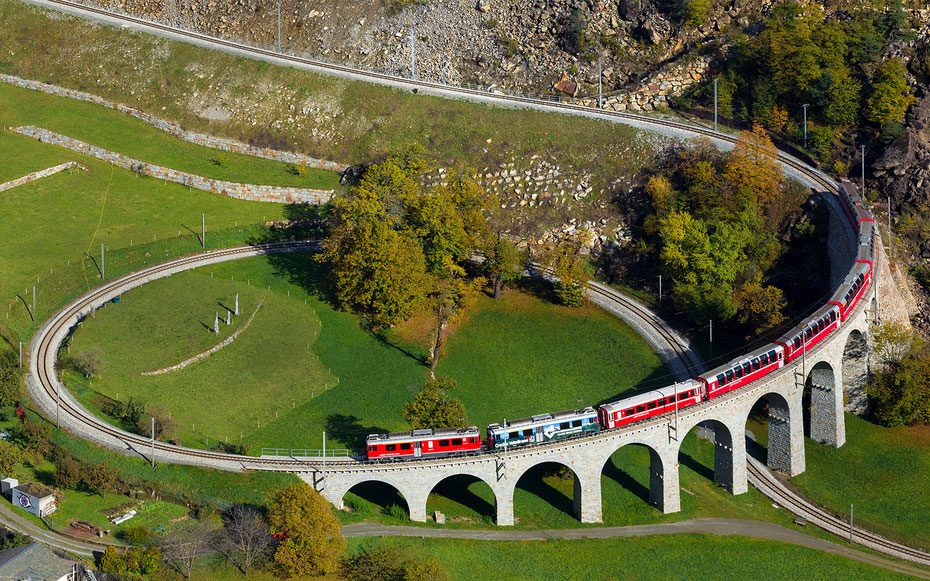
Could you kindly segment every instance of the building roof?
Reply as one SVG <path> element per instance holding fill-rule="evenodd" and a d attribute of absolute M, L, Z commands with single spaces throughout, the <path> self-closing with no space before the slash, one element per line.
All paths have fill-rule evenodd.
<path fill-rule="evenodd" d="M 39 543 L 29 544 L 0 551 L 0 581 L 16 581 L 30 578 L 34 580 L 57 580 L 72 571 L 75 561 L 59 558 L 47 547 Z"/>
<path fill-rule="evenodd" d="M 43 499 L 53 495 L 52 491 L 40 484 L 32 482 L 28 482 L 17 485 L 15 488 L 23 493 L 28 494 L 36 498 Z"/>

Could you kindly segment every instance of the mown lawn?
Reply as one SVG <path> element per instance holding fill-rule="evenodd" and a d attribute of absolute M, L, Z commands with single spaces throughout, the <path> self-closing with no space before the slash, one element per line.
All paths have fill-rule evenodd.
<path fill-rule="evenodd" d="M 349 539 L 349 551 L 370 543 L 395 544 L 414 555 L 437 558 L 457 580 L 516 579 L 712 579 L 741 581 L 751 579 L 900 579 L 905 576 L 838 556 L 786 543 L 732 536 L 724 537 L 689 534 L 622 539 L 599 539 L 514 542 L 432 539 Z"/>
<path fill-rule="evenodd" d="M 427 372 L 416 351 L 390 337 L 378 337 L 361 328 L 357 316 L 334 309 L 327 299 L 325 269 L 308 253 L 250 259 L 217 265 L 157 282 L 125 294 L 119 305 L 111 305 L 83 325 L 71 344 L 72 355 L 98 345 L 105 353 L 106 367 L 101 378 L 90 383 L 71 374 L 71 387 L 92 405 L 97 393 L 124 400 L 132 395 L 163 406 L 178 417 L 182 442 L 203 445 L 203 438 L 238 441 L 239 431 L 255 451 L 264 447 L 320 448 L 324 429 L 329 447 L 358 449 L 366 435 L 375 431 L 406 429 L 401 408 L 425 382 Z M 608 314 L 593 307 L 575 310 L 554 306 L 529 294 L 513 291 L 503 301 L 484 298 L 453 336 L 438 373 L 456 378 L 461 386 L 452 394 L 464 401 L 471 421 L 482 427 L 506 414 L 510 417 L 594 404 L 634 388 L 666 372 L 657 357 L 631 329 Z M 237 342 L 209 358 L 185 369 L 152 378 L 138 376 L 140 371 L 168 366 L 206 349 L 217 337 L 207 331 L 220 302 L 227 306 L 238 291 L 242 308 L 247 312 L 270 287 L 269 302 Z"/>
<path fill-rule="evenodd" d="M 907 428 L 883 428 L 852 414 L 846 414 L 846 444 L 839 449 L 807 442 L 806 472 L 790 479 L 805 495 L 841 515 L 848 515 L 850 503 L 854 505 L 854 520 L 856 524 L 902 542 L 930 550 L 930 534 L 927 529 L 930 518 L 930 502 L 926 499 L 930 486 L 930 426 L 918 426 Z"/>
<path fill-rule="evenodd" d="M 245 183 L 290 186 L 320 189 L 339 188 L 340 175 L 335 172 L 304 167 L 301 174 L 288 164 L 251 156 L 226 152 L 190 143 L 172 136 L 144 122 L 117 111 L 93 104 L 47 94 L 0 83 L 0 101 L 5 105 L 0 111 L 0 124 L 5 127 L 33 125 L 147 162 L 216 179 Z M 6 165 L 0 172 L 0 181 L 15 177 L 46 167 Z"/>

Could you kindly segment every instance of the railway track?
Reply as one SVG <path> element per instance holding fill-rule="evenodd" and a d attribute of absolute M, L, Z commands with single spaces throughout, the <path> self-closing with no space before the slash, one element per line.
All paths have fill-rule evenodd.
<path fill-rule="evenodd" d="M 50 339 L 68 330 L 96 302 L 119 287 L 119 281 L 131 283 L 166 275 L 165 271 L 197 265 L 201 255 L 166 263 L 106 284 L 72 303 L 52 319 L 36 337 L 39 343 L 32 349 L 31 364 L 39 373 L 39 386 L 32 386 L 40 396 L 42 409 L 50 417 L 56 417 L 56 401 L 69 421 L 79 424 L 68 428 L 87 438 L 82 427 L 98 432 L 99 437 L 90 438 L 110 447 L 122 448 L 143 455 L 146 449 L 171 461 L 232 469 L 302 470 L 310 467 L 307 460 L 245 457 L 174 446 L 151 441 L 113 427 L 90 414 L 65 391 L 62 399 L 54 369 L 58 343 Z M 227 49 L 254 57 L 269 59 L 332 74 L 442 95 L 449 95 L 509 106 L 531 107 L 541 110 L 595 117 L 639 126 L 662 127 L 686 134 L 703 136 L 729 145 L 736 143 L 736 137 L 701 126 L 622 112 L 600 110 L 567 103 L 557 103 L 529 97 L 459 87 L 400 77 L 263 49 L 65 0 L 43 0 L 36 2 L 135 25 L 147 30 L 165 33 L 193 42 Z M 750 482 L 772 500 L 797 515 L 835 534 L 849 532 L 843 520 L 814 505 L 785 487 L 770 473 L 750 458 L 748 470 Z M 665 340 L 692 378 L 702 371 L 703 364 L 693 350 L 686 346 L 649 311 L 634 301 L 597 283 L 590 285 L 590 293 L 602 299 L 611 301 L 636 314 Z M 853 540 L 873 549 L 925 565 L 930 565 L 927 554 L 859 529 L 853 529 Z M 816 191 L 835 192 L 838 186 L 831 178 L 784 152 L 779 152 L 779 161 Z M 217 251 L 217 257 L 230 259 L 270 252 L 294 251 L 281 246 L 257 251 L 251 247 Z M 332 467 L 358 465 L 353 459 L 326 459 L 326 464 Z"/>

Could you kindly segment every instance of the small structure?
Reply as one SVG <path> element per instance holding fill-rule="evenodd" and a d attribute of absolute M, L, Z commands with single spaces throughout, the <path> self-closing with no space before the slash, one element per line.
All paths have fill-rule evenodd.
<path fill-rule="evenodd" d="M 0 551 L 0 580 L 62 581 L 78 581 L 77 562 L 56 556 L 49 548 L 39 543 L 25 545 L 11 548 Z"/>
<path fill-rule="evenodd" d="M 0 481 L 0 492 L 5 496 L 10 496 L 12 493 L 12 489 L 18 486 L 19 483 L 17 479 L 13 478 L 6 478 Z"/>
<path fill-rule="evenodd" d="M 567 73 L 563 72 L 559 80 L 554 84 L 554 88 L 559 91 L 573 97 L 578 93 L 578 84 L 570 79 Z"/>
<path fill-rule="evenodd" d="M 25 483 L 12 488 L 12 503 L 17 506 L 41 518 L 51 514 L 57 509 L 55 497 L 50 490 L 36 483 Z"/>

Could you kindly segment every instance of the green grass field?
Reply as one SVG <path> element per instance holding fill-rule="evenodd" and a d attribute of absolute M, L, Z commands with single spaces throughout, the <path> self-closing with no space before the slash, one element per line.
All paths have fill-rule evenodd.
<path fill-rule="evenodd" d="M 854 521 L 859 525 L 899 541 L 930 550 L 930 534 L 926 528 L 930 518 L 930 505 L 927 501 L 927 493 L 930 489 L 930 430 L 926 425 L 907 428 L 883 428 L 851 414 L 846 414 L 847 442 L 842 448 L 814 445 L 807 445 L 806 472 L 790 479 L 805 495 L 841 515 L 848 515 L 850 503 L 854 504 Z"/>
<path fill-rule="evenodd" d="M 120 303 L 102 310 L 76 333 L 70 347 L 73 355 L 98 345 L 104 352 L 106 366 L 102 377 L 91 382 L 71 373 L 67 383 L 89 406 L 99 408 L 100 396 L 125 400 L 132 395 L 165 406 L 179 421 L 181 442 L 203 446 L 203 439 L 239 441 L 239 433 L 254 450 L 264 447 L 319 448 L 326 429 L 330 447 L 358 448 L 371 431 L 405 429 L 401 408 L 425 382 L 426 369 L 407 346 L 363 331 L 356 316 L 336 310 L 319 295 L 326 283 L 325 270 L 307 253 L 225 263 L 158 281 L 125 294 Z M 666 372 L 655 354 L 625 324 L 594 306 L 576 311 L 552 305 L 530 295 L 513 291 L 501 302 L 485 297 L 449 342 L 448 355 L 437 371 L 461 382 L 454 395 L 464 400 L 471 421 L 482 427 L 506 414 L 510 417 L 593 404 L 636 387 Z M 236 342 L 204 361 L 175 372 L 153 377 L 139 377 L 140 372 L 166 367 L 201 352 L 223 338 L 209 332 L 216 311 L 230 305 L 237 291 L 244 314 L 266 293 L 269 298 L 252 325 Z"/>
<path fill-rule="evenodd" d="M 412 554 L 435 557 L 459 580 L 484 580 L 492 578 L 527 580 L 536 579 L 713 579 L 742 581 L 746 579 L 900 579 L 905 576 L 845 558 L 781 542 L 735 537 L 722 537 L 691 534 L 622 539 L 557 540 L 540 542 L 499 542 L 435 539 L 349 539 L 350 551 L 369 543 L 395 543 Z"/>
<path fill-rule="evenodd" d="M 225 152 L 180 140 L 144 122 L 117 111 L 93 104 L 64 98 L 0 83 L 0 101 L 5 105 L 0 110 L 0 124 L 11 127 L 33 125 L 147 162 L 216 179 L 246 183 L 290 186 L 320 189 L 339 188 L 340 175 L 336 172 L 307 168 L 302 176 L 288 170 L 288 164 L 250 156 Z M 20 163 L 5 165 L 0 171 L 1 182 L 48 166 L 32 166 Z M 52 149 L 64 154 L 67 150 L 53 146 Z M 10 152 L 18 162 L 20 152 Z"/>

